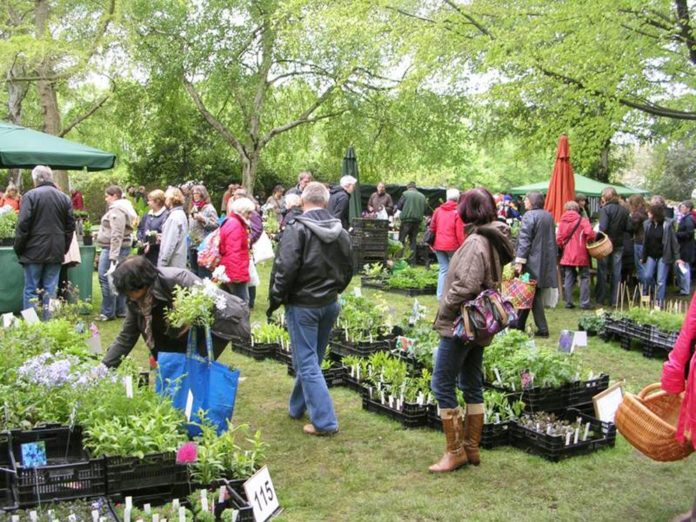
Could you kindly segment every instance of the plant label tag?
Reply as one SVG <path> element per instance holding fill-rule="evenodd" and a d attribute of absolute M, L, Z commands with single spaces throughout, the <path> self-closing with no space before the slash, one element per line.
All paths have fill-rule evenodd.
<path fill-rule="evenodd" d="M 12 515 L 11 520 L 11 522 L 20 522 L 19 515 Z"/>
<path fill-rule="evenodd" d="M 39 441 L 35 442 L 21 444 L 22 465 L 28 468 L 35 468 L 41 466 L 46 466 L 47 460 L 45 441 Z"/>
<path fill-rule="evenodd" d="M 189 388 L 185 409 L 185 414 L 187 421 L 190 421 L 192 412 L 194 398 L 191 390 Z"/>
<path fill-rule="evenodd" d="M 78 522 L 77 516 L 74 514 L 70 514 L 68 517 L 68 521 L 71 522 Z"/>
<path fill-rule="evenodd" d="M 152 517 L 152 522 L 159 522 L 159 514 L 153 514 Z"/>
<path fill-rule="evenodd" d="M 587 347 L 587 332 L 585 331 L 576 331 L 574 332 L 573 341 L 573 345 L 576 347 Z"/>
<path fill-rule="evenodd" d="M 29 324 L 35 324 L 41 322 L 34 308 L 31 307 L 21 311 L 21 314 L 24 320 Z"/>
<path fill-rule="evenodd" d="M 61 308 L 62 304 L 62 302 L 58 299 L 49 299 L 48 308 L 49 312 L 52 314 L 56 312 Z M 93 522 L 97 522 L 96 520 Z"/>
<path fill-rule="evenodd" d="M 132 510 L 132 505 L 133 507 L 132 500 L 132 496 L 129 496 L 125 497 L 125 507 Z"/>
<path fill-rule="evenodd" d="M 182 506 L 178 508 L 178 510 L 179 522 L 186 522 L 186 508 Z"/>
<path fill-rule="evenodd" d="M 534 379 L 534 374 L 528 370 L 525 370 L 520 373 L 521 386 L 524 391 L 533 387 Z"/>
<path fill-rule="evenodd" d="M 355 296 L 358 297 L 362 297 L 361 288 L 357 286 L 353 288 L 353 291 Z"/>
<path fill-rule="evenodd" d="M 565 353 L 572 353 L 573 349 L 573 332 L 566 330 L 561 330 L 561 331 L 558 343 L 558 351 Z"/>
<path fill-rule="evenodd" d="M 151 512 L 151 504 L 149 503 L 145 503 L 143 507 L 143 511 L 147 514 L 150 514 Z"/>
<path fill-rule="evenodd" d="M 225 500 L 226 493 L 226 489 L 225 486 L 221 486 L 219 490 L 218 501 L 219 504 L 223 503 Z"/>
<path fill-rule="evenodd" d="M 207 492 L 206 490 L 200 490 L 201 504 L 202 511 L 206 512 L 209 511 L 209 507 L 208 503 Z"/>
<path fill-rule="evenodd" d="M 178 512 L 180 505 L 179 499 L 177 498 L 176 498 L 172 500 L 172 506 L 174 511 L 177 512 Z"/>
<path fill-rule="evenodd" d="M 264 466 L 249 479 L 244 484 L 244 489 L 248 498 L 252 505 L 253 509 L 254 518 L 256 522 L 263 522 L 269 519 L 276 511 L 279 507 L 279 504 L 268 468 Z"/>
<path fill-rule="evenodd" d="M 37 522 L 38 518 L 37 516 L 37 512 L 32 510 L 30 513 L 30 520 L 33 522 Z"/>
<path fill-rule="evenodd" d="M 583 441 L 586 441 L 589 434 L 589 431 L 591 423 L 590 422 L 586 422 L 588 423 L 586 424 L 583 436 Z"/>
<path fill-rule="evenodd" d="M 95 354 L 102 354 L 102 349 L 101 338 L 99 333 L 95 334 L 86 340 L 86 343 L 89 348 L 90 353 Z"/>
<path fill-rule="evenodd" d="M 16 320 L 16 319 L 12 313 L 3 313 L 2 316 L 3 328 L 9 328 L 13 326 Z"/>
<path fill-rule="evenodd" d="M 124 512 L 123 522 L 131 522 L 131 514 L 132 506 L 126 505 Z"/>
<path fill-rule="evenodd" d="M 125 389 L 127 398 L 132 399 L 133 397 L 133 382 L 131 374 L 123 377 L 123 382 Z"/>
<path fill-rule="evenodd" d="M 99 520 L 99 511 L 97 510 L 92 510 L 91 513 L 93 522 L 98 522 Z"/>
<path fill-rule="evenodd" d="M 502 380 L 501 376 L 497 367 L 495 367 L 493 368 L 496 378 L 496 382 L 502 384 Z"/>

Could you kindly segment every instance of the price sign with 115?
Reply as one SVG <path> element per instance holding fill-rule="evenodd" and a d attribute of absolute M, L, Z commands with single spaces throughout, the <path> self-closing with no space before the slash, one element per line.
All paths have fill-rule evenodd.
<path fill-rule="evenodd" d="M 253 508 L 254 518 L 256 522 L 263 522 L 269 519 L 279 507 L 279 504 L 268 469 L 265 465 L 244 483 L 244 489 L 248 500 L 251 504 Z"/>

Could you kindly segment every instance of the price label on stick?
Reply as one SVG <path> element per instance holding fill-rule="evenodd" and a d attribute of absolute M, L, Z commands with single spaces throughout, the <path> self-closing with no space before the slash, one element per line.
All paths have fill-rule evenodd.
<path fill-rule="evenodd" d="M 252 505 L 255 522 L 263 522 L 269 519 L 275 512 L 280 507 L 268 469 L 265 465 L 244 483 L 244 489 L 247 497 Z"/>
<path fill-rule="evenodd" d="M 28 324 L 32 324 L 39 323 L 40 321 L 35 309 L 31 307 L 21 311 L 21 315 Z"/>
<path fill-rule="evenodd" d="M 186 405 L 185 410 L 185 414 L 187 421 L 190 421 L 192 412 L 194 398 L 192 393 L 190 389 L 189 389 L 187 397 Z"/>

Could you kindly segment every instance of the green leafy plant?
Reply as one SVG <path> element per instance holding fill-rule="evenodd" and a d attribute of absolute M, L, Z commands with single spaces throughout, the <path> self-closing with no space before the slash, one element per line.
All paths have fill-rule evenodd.
<path fill-rule="evenodd" d="M 17 214 L 12 210 L 0 213 L 0 239 L 11 238 L 15 237 L 15 231 L 18 219 Z"/>
<path fill-rule="evenodd" d="M 285 346 L 289 344 L 290 339 L 289 334 L 285 329 L 278 325 L 273 323 L 265 323 L 267 324 L 255 325 L 252 331 L 252 336 L 255 342 L 267 344 L 276 343 L 281 343 Z"/>
<path fill-rule="evenodd" d="M 375 279 L 383 277 L 385 274 L 384 270 L 385 270 L 383 263 L 372 263 L 364 266 L 363 270 L 363 274 L 368 278 Z"/>
<path fill-rule="evenodd" d="M 389 288 L 398 288 L 402 289 L 415 288 L 420 289 L 437 285 L 438 274 L 438 270 L 431 266 L 430 270 L 424 267 L 411 267 L 409 266 L 395 272 L 387 279 L 386 283 Z"/>
<path fill-rule="evenodd" d="M 343 294 L 340 299 L 341 309 L 336 325 L 338 329 L 343 330 L 346 340 L 353 342 L 370 341 L 382 335 L 391 328 L 385 321 L 388 309 L 383 300 L 375 297 L 368 298 L 351 294 Z"/>
<path fill-rule="evenodd" d="M 83 223 L 83 235 L 90 235 L 93 229 L 93 225 L 89 220 L 85 220 Z"/>
<path fill-rule="evenodd" d="M 592 313 L 587 313 L 581 315 L 578 322 L 578 326 L 583 330 L 588 332 L 596 334 L 601 332 L 604 328 L 605 320 L 604 316 Z"/>
<path fill-rule="evenodd" d="M 640 307 L 632 307 L 623 315 L 627 318 L 641 325 L 651 325 L 661 330 L 668 332 L 677 331 L 681 330 L 683 324 L 684 316 L 679 314 L 658 310 L 651 309 Z"/>
<path fill-rule="evenodd" d="M 188 288 L 177 285 L 174 289 L 173 307 L 166 312 L 166 318 L 171 325 L 178 328 L 193 326 L 209 326 L 213 324 L 215 308 L 224 309 L 225 305 L 225 300 L 213 283 L 208 280 L 202 282 Z"/>

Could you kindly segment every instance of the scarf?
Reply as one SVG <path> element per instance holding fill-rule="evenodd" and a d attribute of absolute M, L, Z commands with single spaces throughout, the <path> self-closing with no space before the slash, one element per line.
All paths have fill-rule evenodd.
<path fill-rule="evenodd" d="M 154 339 L 152 329 L 152 307 L 154 303 L 154 297 L 149 289 L 148 291 L 143 297 L 143 298 L 136 302 L 140 312 L 143 316 L 144 320 L 144 330 L 143 334 L 145 342 L 151 352 L 154 350 Z"/>
<path fill-rule="evenodd" d="M 205 200 L 204 200 L 200 199 L 202 200 L 196 201 L 195 200 L 192 202 L 195 207 L 200 210 L 201 209 L 206 205 L 206 204 Z"/>
<path fill-rule="evenodd" d="M 505 227 L 501 227 L 499 223 L 497 226 L 494 222 L 488 224 L 472 228 L 471 232 L 479 234 L 486 238 L 497 252 L 502 266 L 504 266 L 509 263 L 514 259 L 514 250 L 511 241 L 504 231 Z"/>

